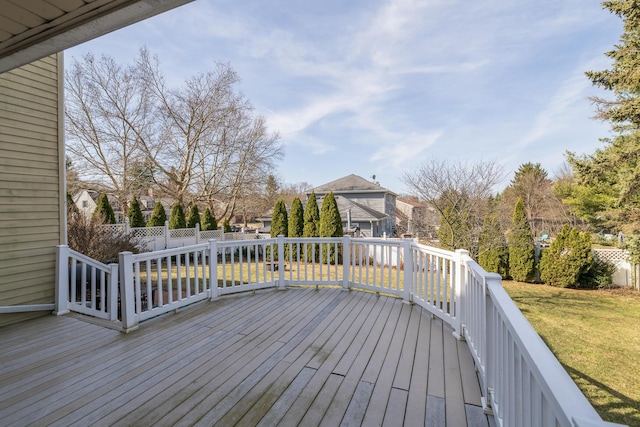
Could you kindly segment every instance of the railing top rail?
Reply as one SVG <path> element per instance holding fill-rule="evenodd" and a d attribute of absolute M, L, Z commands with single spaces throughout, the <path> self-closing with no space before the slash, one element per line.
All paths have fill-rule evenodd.
<path fill-rule="evenodd" d="M 421 244 L 417 243 L 412 243 L 412 247 L 424 253 L 428 253 L 436 255 L 446 259 L 454 259 L 456 253 L 447 250 Z"/>
<path fill-rule="evenodd" d="M 361 238 L 357 237 L 350 240 L 352 244 L 371 244 L 385 246 L 391 246 L 398 247 L 405 240 L 401 239 L 391 239 L 369 238 Z"/>
<path fill-rule="evenodd" d="M 207 249 L 209 245 L 206 243 L 200 243 L 202 244 L 193 245 L 150 252 L 146 252 L 135 254 L 133 254 L 133 261 L 142 261 L 151 260 L 168 256 L 180 255 L 191 252 Z"/>
<path fill-rule="evenodd" d="M 501 285 L 500 280 L 488 280 L 487 288 L 496 308 L 500 313 L 503 321 L 514 331 L 513 338 L 531 370 L 535 372 L 535 376 L 543 381 L 538 385 L 544 390 L 545 395 L 554 407 L 554 413 L 566 417 L 565 425 L 581 425 L 575 423 L 579 418 L 597 420 L 602 420 L 598 414 L 541 338 L 536 332 Z"/>
<path fill-rule="evenodd" d="M 76 251 L 69 249 L 69 253 L 72 257 L 77 259 L 86 264 L 109 272 L 109 267 L 108 265 L 93 259 Z"/>
<path fill-rule="evenodd" d="M 227 247 L 239 247 L 247 245 L 253 245 L 257 244 L 262 245 L 274 244 L 278 242 L 276 238 L 270 238 L 268 239 L 255 239 L 233 240 L 227 240 L 221 241 L 223 240 L 210 239 L 216 241 L 218 246 L 222 248 Z"/>

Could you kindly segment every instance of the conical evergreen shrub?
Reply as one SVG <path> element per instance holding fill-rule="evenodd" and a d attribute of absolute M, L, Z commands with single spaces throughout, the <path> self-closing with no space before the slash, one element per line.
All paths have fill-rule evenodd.
<path fill-rule="evenodd" d="M 217 222 L 215 218 L 211 213 L 211 212 L 208 206 L 204 212 L 201 225 L 201 229 L 204 231 L 209 230 L 217 230 L 218 228 Z"/>
<path fill-rule="evenodd" d="M 172 209 L 169 221 L 169 229 L 181 229 L 186 228 L 186 221 L 184 211 L 180 203 L 179 202 L 175 202 Z"/>
<path fill-rule="evenodd" d="M 518 199 L 515 206 L 514 211 L 511 230 L 508 237 L 509 255 L 509 274 L 514 280 L 522 282 L 530 282 L 534 280 L 535 276 L 535 248 L 533 236 L 527 219 L 522 199 Z"/>
<path fill-rule="evenodd" d="M 163 205 L 158 201 L 155 205 L 152 215 L 146 225 L 148 227 L 160 226 L 164 226 L 167 219 L 166 212 Z"/>
<path fill-rule="evenodd" d="M 115 214 L 109 202 L 107 195 L 103 193 L 99 196 L 96 207 L 92 215 L 92 221 L 103 224 L 116 224 Z"/>
<path fill-rule="evenodd" d="M 188 217 L 187 222 L 187 228 L 195 228 L 197 223 L 199 225 L 201 220 L 198 208 L 196 204 L 192 204 L 190 208 Z"/>
<path fill-rule="evenodd" d="M 127 215 L 129 222 L 130 227 L 144 227 L 145 225 L 144 217 L 142 213 L 140 204 L 137 198 L 134 196 L 129 205 L 129 209 L 128 210 Z"/>
<path fill-rule="evenodd" d="M 588 271 L 592 262 L 591 237 L 588 233 L 582 233 L 576 228 L 571 229 L 568 225 L 564 225 L 562 230 L 548 248 L 543 251 L 540 262 L 540 277 L 543 282 L 549 285 L 565 288 L 568 287 L 578 286 L 581 275 Z"/>
<path fill-rule="evenodd" d="M 342 237 L 344 233 L 343 226 L 336 200 L 332 192 L 324 197 L 320 213 L 320 224 L 319 233 L 320 237 Z M 335 246 L 331 244 L 322 244 L 323 260 L 332 263 L 341 262 L 340 254 L 338 252 L 338 257 L 336 260 Z"/>

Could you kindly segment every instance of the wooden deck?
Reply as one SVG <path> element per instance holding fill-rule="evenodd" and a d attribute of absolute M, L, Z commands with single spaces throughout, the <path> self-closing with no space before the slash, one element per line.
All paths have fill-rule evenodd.
<path fill-rule="evenodd" d="M 48 316 L 0 329 L 0 422 L 3 426 L 46 425 L 68 426 L 107 425 L 129 426 L 134 425 L 307 426 L 370 425 L 489 426 L 489 421 L 480 406 L 480 392 L 472 360 L 465 343 L 454 340 L 451 329 L 416 305 L 404 304 L 402 300 L 355 291 L 348 292 L 338 289 L 290 289 L 283 291 L 266 291 L 203 303 L 143 324 L 138 331 L 126 334 L 81 320 L 76 314 L 60 317 Z"/>

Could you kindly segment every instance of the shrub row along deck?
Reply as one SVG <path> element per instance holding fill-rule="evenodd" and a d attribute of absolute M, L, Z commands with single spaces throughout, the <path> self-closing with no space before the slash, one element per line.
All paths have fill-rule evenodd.
<path fill-rule="evenodd" d="M 417 244 L 410 240 L 353 239 L 346 237 L 323 239 L 285 238 L 224 242 L 215 241 L 187 247 L 139 254 L 121 253 L 118 265 L 103 265 L 61 246 L 59 252 L 57 314 L 76 311 L 104 319 L 134 338 L 118 338 L 126 342 L 153 329 L 146 326 L 135 332 L 140 323 L 200 301 L 214 301 L 213 306 L 225 295 L 271 288 L 283 290 L 296 285 L 336 286 L 344 290 L 361 290 L 395 297 L 386 316 L 399 319 L 393 331 L 382 332 L 378 340 L 390 340 L 385 355 L 361 356 L 388 368 L 368 368 L 369 364 L 353 362 L 349 369 L 335 372 L 327 367 L 322 369 L 333 388 L 318 392 L 312 399 L 326 405 L 322 417 L 329 416 L 334 401 L 348 406 L 344 413 L 337 411 L 327 419 L 328 425 L 350 421 L 365 421 L 368 413 L 381 423 L 391 413 L 410 421 L 417 394 L 424 398 L 425 418 L 443 412 L 449 426 L 456 415 L 487 421 L 475 410 L 480 407 L 493 416 L 497 425 L 581 426 L 606 425 L 587 401 L 502 288 L 499 276 L 485 272 L 463 251 L 450 252 Z M 317 345 L 296 343 L 295 335 L 304 341 L 315 332 L 322 334 L 309 319 L 316 319 L 318 328 L 327 318 L 311 309 L 323 304 L 313 299 L 332 298 L 339 305 L 353 293 L 312 292 L 304 320 L 290 320 L 301 328 L 257 351 L 260 356 L 282 354 L 295 350 L 300 356 L 260 362 L 246 359 L 248 378 L 281 378 L 272 370 L 283 361 L 300 367 L 289 372 L 283 394 L 276 397 L 269 392 L 271 385 L 261 390 L 260 399 L 276 398 L 259 419 L 269 420 L 268 412 L 293 408 L 289 402 L 278 404 L 279 399 L 290 399 L 306 390 L 307 384 L 315 378 L 325 360 L 334 360 L 339 366 L 344 356 Z M 445 384 L 463 383 L 470 377 L 454 368 L 431 364 L 431 352 L 425 369 L 414 369 L 423 353 L 416 349 L 408 387 L 395 386 L 405 340 L 417 325 L 416 344 L 434 336 L 434 321 L 442 336 L 442 360 L 464 359 L 467 349 L 478 373 L 479 401 L 466 397 L 463 386 L 458 398 L 450 401 L 440 393 L 411 393 L 412 381 L 432 387 L 430 376 L 444 374 Z M 175 317 L 195 328 L 199 327 L 195 314 L 200 308 L 186 310 Z M 210 392 L 217 396 L 232 394 L 234 389 L 212 381 Z M 228 406 L 225 411 L 213 410 L 188 422 L 230 414 Z M 358 334 L 359 329 L 345 320 L 339 324 L 343 334 Z M 414 312 L 435 317 L 429 327 L 421 327 Z M 237 332 L 233 323 L 220 330 L 205 326 L 212 334 Z M 244 356 L 232 351 L 217 363 L 226 363 Z M 351 387 L 337 401 L 330 390 L 340 391 L 341 387 Z M 273 298 L 286 301 L 290 292 L 275 292 Z M 164 318 L 153 322 L 153 328 L 176 321 Z M 334 308 L 327 308 L 326 316 L 335 317 Z M 243 314 L 250 319 L 254 312 L 247 310 Z M 244 417 L 244 411 L 228 417 Z M 173 400 L 170 406 L 180 406 L 180 402 Z M 304 302 L 295 302 L 294 306 L 304 306 Z"/>

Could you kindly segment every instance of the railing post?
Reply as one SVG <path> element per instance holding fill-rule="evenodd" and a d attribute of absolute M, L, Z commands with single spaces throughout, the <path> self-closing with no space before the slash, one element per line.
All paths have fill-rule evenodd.
<path fill-rule="evenodd" d="M 108 285 L 107 283 L 108 288 L 107 293 L 108 297 L 107 302 L 108 306 L 109 320 L 114 321 L 118 320 L 118 293 L 119 271 L 119 264 L 109 264 L 108 266 L 110 269 L 110 279 Z"/>
<path fill-rule="evenodd" d="M 402 255 L 403 269 L 404 273 L 403 288 L 403 298 L 405 302 L 413 302 L 413 294 L 414 290 L 413 283 L 414 276 L 413 267 L 413 263 L 412 242 L 409 238 L 401 241 L 401 246 L 403 251 Z"/>
<path fill-rule="evenodd" d="M 342 244 L 343 246 L 342 250 L 343 254 L 343 279 L 342 288 L 348 290 L 350 287 L 350 281 L 351 263 L 350 259 L 351 251 L 351 239 L 349 235 L 344 235 Z"/>
<path fill-rule="evenodd" d="M 59 316 L 69 313 L 69 264 L 69 249 L 67 245 L 58 245 L 56 253 L 56 281 L 55 304 L 55 309 L 54 314 Z"/>
<path fill-rule="evenodd" d="M 454 336 L 458 339 L 463 339 L 465 322 L 464 316 L 467 280 L 466 273 L 466 266 L 464 262 L 464 258 L 469 256 L 469 251 L 462 249 L 457 249 L 455 252 L 455 301 L 451 301 L 453 308 L 450 308 L 450 313 L 454 322 L 452 326 L 454 329 Z"/>
<path fill-rule="evenodd" d="M 278 235 L 277 238 L 278 267 L 278 289 L 283 290 L 285 289 L 285 270 L 284 266 L 285 260 L 285 240 L 284 235 Z"/>
<path fill-rule="evenodd" d="M 124 233 L 125 235 L 129 235 L 130 231 L 130 221 L 128 217 L 125 217 L 124 220 Z"/>
<path fill-rule="evenodd" d="M 218 298 L 219 294 L 218 279 L 218 264 L 217 266 L 218 253 L 217 240 L 213 239 L 209 239 L 209 273 L 210 281 L 209 285 L 210 295 L 210 300 L 212 301 Z"/>
<path fill-rule="evenodd" d="M 127 333 L 136 330 L 138 327 L 138 320 L 135 311 L 135 300 L 133 280 L 133 252 L 121 252 L 119 255 L 120 299 L 122 324 L 122 332 Z"/>
<path fill-rule="evenodd" d="M 195 244 L 199 244 L 200 242 L 200 225 L 201 224 L 197 223 L 195 225 Z"/>
<path fill-rule="evenodd" d="M 164 226 L 164 249 L 168 249 L 169 247 L 170 231 L 169 226 L 169 222 L 170 221 L 166 220 Z"/>
<path fill-rule="evenodd" d="M 478 369 L 478 373 L 480 377 L 481 394 L 482 394 L 481 400 L 484 412 L 488 414 L 493 414 L 492 405 L 492 394 L 494 389 L 495 373 L 497 369 L 496 362 L 496 356 L 493 351 L 494 347 L 495 333 L 493 300 L 489 291 L 489 286 L 495 282 L 501 286 L 501 276 L 496 273 L 488 273 L 483 279 L 483 292 L 484 302 L 482 305 L 482 329 L 484 337 L 484 343 L 480 346 L 481 352 L 480 357 L 484 365 L 484 369 Z"/>

